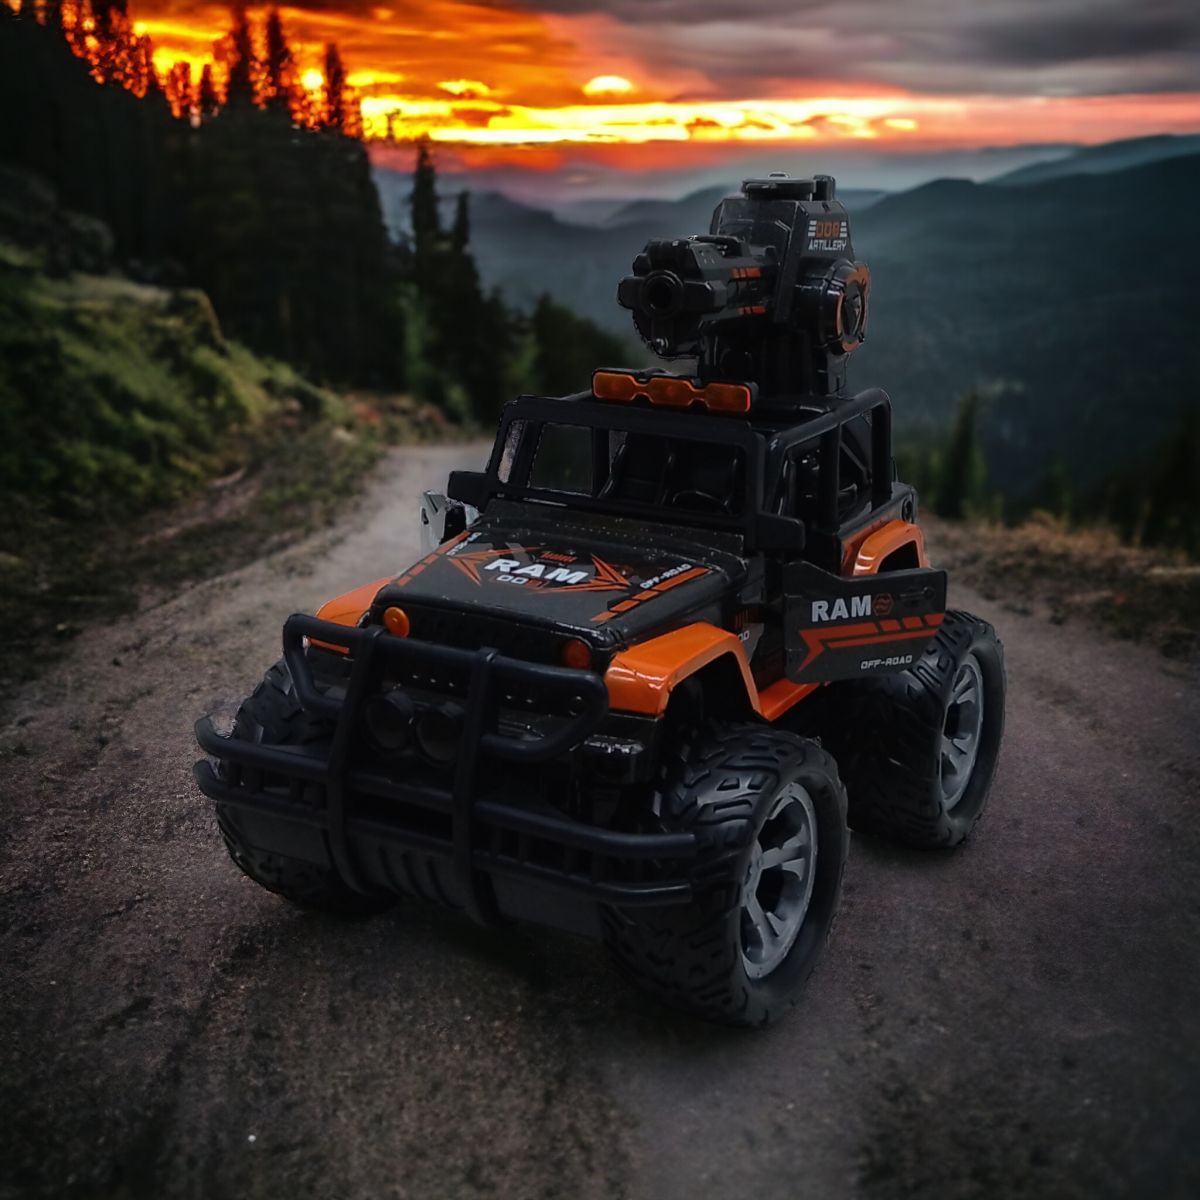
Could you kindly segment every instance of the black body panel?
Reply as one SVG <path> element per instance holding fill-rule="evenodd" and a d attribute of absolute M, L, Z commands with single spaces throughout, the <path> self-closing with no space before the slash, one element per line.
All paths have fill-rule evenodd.
<path fill-rule="evenodd" d="M 808 562 L 790 564 L 784 571 L 784 620 L 787 676 L 796 683 L 816 683 L 898 671 L 916 659 L 937 631 L 946 610 L 947 573 L 923 567 L 849 578 L 837 577 Z"/>
<path fill-rule="evenodd" d="M 676 627 L 690 615 L 721 604 L 746 578 L 746 563 L 735 554 L 689 540 L 677 529 L 673 537 L 654 536 L 638 523 L 615 519 L 589 518 L 543 505 L 493 502 L 461 539 L 446 544 L 380 591 L 371 612 L 374 620 L 392 603 L 403 607 L 413 621 L 413 636 L 423 637 L 422 615 L 430 610 L 455 610 L 466 638 L 481 635 L 474 645 L 491 644 L 482 634 L 493 618 L 582 638 L 601 648 L 616 648 L 650 635 L 658 628 Z"/>

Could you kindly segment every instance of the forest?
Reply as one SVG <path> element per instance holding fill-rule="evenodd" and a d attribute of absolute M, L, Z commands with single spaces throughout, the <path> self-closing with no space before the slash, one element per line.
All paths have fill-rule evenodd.
<path fill-rule="evenodd" d="M 282 16 L 273 8 L 257 26 L 236 6 L 210 66 L 195 77 L 185 62 L 161 77 L 122 0 L 8 0 L 0 5 L 0 276 L 0 488 L 44 509 L 112 512 L 172 498 L 231 462 L 228 447 L 247 427 L 272 421 L 282 399 L 320 417 L 338 413 L 338 396 L 353 388 L 409 396 L 461 427 L 489 427 L 504 401 L 524 390 L 558 394 L 580 388 L 594 365 L 644 357 L 629 341 L 543 294 L 522 310 L 480 271 L 502 233 L 535 282 L 546 251 L 495 223 L 505 204 L 489 196 L 475 247 L 470 195 L 441 196 L 433 146 L 418 143 L 411 180 L 386 179 L 391 236 L 362 134 L 361 112 L 337 44 L 324 47 L 320 89 L 303 87 Z M 880 301 L 867 365 L 894 388 L 909 416 L 939 395 L 960 405 L 904 441 L 901 464 L 940 514 L 1014 519 L 1041 508 L 1073 522 L 1108 521 L 1130 541 L 1200 552 L 1200 421 L 1176 378 L 1191 353 L 1175 278 L 1134 286 L 1132 271 L 1100 272 L 1088 239 L 1110 226 L 1116 199 L 1104 182 L 1067 180 L 1037 190 L 938 183 L 872 206 L 859 224 L 893 302 Z M 1057 254 L 1039 253 L 1011 268 L 1004 261 L 1004 222 L 1034 206 L 1060 241 L 1078 226 L 1075 269 L 1090 271 L 1087 306 L 1055 304 L 1051 286 L 1032 290 L 1051 312 L 1030 335 L 1027 308 L 1003 297 L 1029 297 L 1028 279 L 1056 271 Z M 914 227 L 899 218 L 943 210 L 992 214 L 954 254 L 980 260 L 943 283 L 964 293 L 948 310 L 919 303 L 934 290 L 922 271 L 943 261 L 945 219 Z M 1146 166 L 1135 179 L 1146 204 L 1194 178 L 1196 158 Z M 1132 305 L 1158 313 L 1145 355 L 1100 332 Z M 1167 223 L 1161 235 L 1194 245 L 1194 228 Z M 569 249 L 553 242 L 551 259 L 574 278 Z M 922 322 L 947 320 L 973 321 L 934 337 Z M 1036 387 L 1008 376 L 1032 371 Z"/>
<path fill-rule="evenodd" d="M 595 363 L 624 357 L 624 343 L 546 298 L 524 313 L 484 290 L 471 255 L 469 196 L 458 195 L 454 222 L 444 222 L 432 147 L 416 147 L 409 236 L 388 238 L 361 131 L 361 116 L 336 44 L 325 47 L 320 90 L 304 89 L 277 9 L 256 29 L 242 7 L 231 9 L 229 31 L 216 50 L 225 70 L 193 76 L 184 62 L 161 78 L 153 69 L 149 39 L 139 35 L 120 0 L 22 1 L 16 9 L 0 3 L 0 242 L 40 257 L 0 261 L 4 364 L 0 371 L 0 412 L 10 436 L 0 458 L 4 486 L 68 507 L 84 494 L 91 509 L 157 498 L 136 465 L 177 463 L 195 442 L 246 419 L 248 403 L 212 363 L 168 373 L 180 397 L 138 395 L 118 371 L 83 380 L 63 322 L 45 319 L 37 298 L 48 277 L 82 270 L 169 292 L 176 308 L 203 304 L 220 336 L 333 392 L 356 388 L 408 395 L 437 407 L 453 423 L 490 425 L 503 402 L 519 390 L 579 389 Z M 94 462 L 65 431 L 93 431 Z M 70 392 L 47 404 L 65 375 L 75 375 Z M 128 462 L 107 453 L 109 439 L 122 443 Z"/>

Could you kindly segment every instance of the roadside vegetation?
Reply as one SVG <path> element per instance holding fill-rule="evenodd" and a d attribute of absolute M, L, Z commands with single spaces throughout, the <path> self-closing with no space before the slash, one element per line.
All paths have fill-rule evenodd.
<path fill-rule="evenodd" d="M 935 553 L 956 576 L 990 597 L 1003 597 L 1030 610 L 1041 606 L 1055 623 L 1078 617 L 1092 620 L 1123 637 L 1151 642 L 1173 657 L 1188 657 L 1200 651 L 1200 461 L 1200 409 L 1185 410 L 1175 434 L 1097 487 L 1083 493 L 1072 487 L 1066 468 L 1055 466 L 1017 502 L 991 487 L 977 431 L 982 408 L 998 397 L 976 391 L 962 400 L 954 427 L 943 443 L 898 452 L 900 474 L 919 488 L 925 513 L 933 515 Z"/>
<path fill-rule="evenodd" d="M 145 585 L 174 583 L 231 568 L 320 528 L 358 490 L 369 467 L 389 441 L 453 437 L 455 431 L 437 409 L 404 396 L 344 395 L 310 384 L 290 366 L 257 355 L 224 335 L 204 293 L 153 287 L 116 276 L 73 272 L 60 278 L 47 273 L 45 250 L 0 241 L 0 474 L 4 482 L 0 519 L 0 620 L 11 635 L 0 644 L 0 680 L 27 678 L 86 621 L 104 618 L 132 605 Z"/>

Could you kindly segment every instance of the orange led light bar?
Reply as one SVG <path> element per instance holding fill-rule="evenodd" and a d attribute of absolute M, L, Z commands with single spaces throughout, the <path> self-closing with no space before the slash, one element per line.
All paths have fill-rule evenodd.
<path fill-rule="evenodd" d="M 593 373 L 593 395 L 600 400 L 630 402 L 643 397 L 655 406 L 684 409 L 699 405 L 713 412 L 736 414 L 749 413 L 753 396 L 750 387 L 740 384 L 714 382 L 698 387 L 690 378 L 668 375 L 653 375 L 641 378 L 632 373 L 598 370 Z"/>

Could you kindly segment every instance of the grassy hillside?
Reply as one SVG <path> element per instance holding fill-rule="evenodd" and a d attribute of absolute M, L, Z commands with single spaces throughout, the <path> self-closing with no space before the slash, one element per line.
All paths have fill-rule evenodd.
<path fill-rule="evenodd" d="M 335 420 L 342 414 L 336 397 L 303 381 L 291 368 L 256 357 L 237 343 L 224 340 L 208 298 L 198 291 L 168 291 L 108 275 L 74 274 L 58 279 L 46 274 L 43 253 L 0 242 L 0 421 L 7 434 L 0 448 L 0 478 L 5 490 L 35 496 L 46 510 L 62 514 L 78 511 L 118 513 L 179 498 L 203 480 L 228 469 L 243 452 L 236 443 L 288 407 L 315 421 Z"/>
<path fill-rule="evenodd" d="M 260 357 L 225 336 L 204 292 L 146 286 L 105 270 L 112 241 L 102 224 L 59 209 L 52 193 L 34 178 L 6 173 L 0 183 L 0 490 L 0 625 L 22 633 L 0 645 L 0 677 L 30 675 L 56 641 L 70 635 L 79 624 L 130 604 L 142 583 L 170 582 L 237 565 L 324 524 L 335 506 L 354 493 L 388 435 L 446 436 L 447 424 L 435 410 L 400 397 L 350 401 L 307 382 L 291 367 Z"/>

